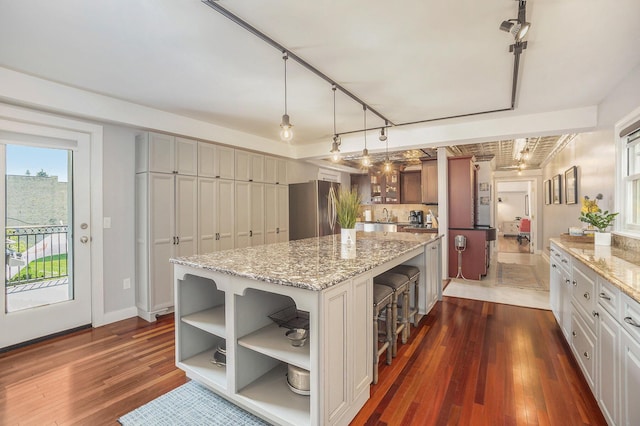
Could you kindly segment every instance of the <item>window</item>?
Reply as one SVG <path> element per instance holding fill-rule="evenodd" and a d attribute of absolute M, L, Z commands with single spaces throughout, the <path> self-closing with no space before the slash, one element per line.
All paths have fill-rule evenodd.
<path fill-rule="evenodd" d="M 640 232 L 640 121 L 635 121 L 633 124 L 627 127 L 620 132 L 620 141 L 621 147 L 620 152 L 622 156 L 620 164 L 621 166 L 621 187 L 619 193 L 621 197 L 621 220 L 618 225 L 621 231 L 630 231 L 636 233 Z"/>

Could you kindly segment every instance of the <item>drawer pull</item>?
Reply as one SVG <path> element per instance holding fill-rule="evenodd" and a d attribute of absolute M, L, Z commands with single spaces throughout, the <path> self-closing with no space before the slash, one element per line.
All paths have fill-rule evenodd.
<path fill-rule="evenodd" d="M 592 313 L 593 317 L 597 318 L 599 317 L 599 313 L 597 311 L 593 311 Z"/>
<path fill-rule="evenodd" d="M 585 292 L 583 295 L 583 296 L 586 300 L 590 300 L 590 294 L 589 292 Z"/>
<path fill-rule="evenodd" d="M 585 351 L 583 354 L 586 358 L 587 359 L 588 359 L 589 361 L 590 357 L 589 353 Z"/>
<path fill-rule="evenodd" d="M 572 336 L 575 338 L 577 335 L 575 331 L 572 331 Z"/>
<path fill-rule="evenodd" d="M 624 320 L 627 323 L 635 327 L 636 327 L 640 328 L 640 324 L 639 324 L 631 317 L 625 317 Z"/>
<path fill-rule="evenodd" d="M 555 268 L 558 266 L 556 264 L 552 264 L 552 267 Z"/>
<path fill-rule="evenodd" d="M 567 263 L 569 262 L 565 259 L 562 259 L 561 262 L 563 263 Z"/>
<path fill-rule="evenodd" d="M 577 287 L 577 283 L 574 279 L 573 282 L 572 280 L 573 286 Z"/>
<path fill-rule="evenodd" d="M 599 294 L 600 298 L 607 300 L 611 300 L 611 297 L 606 294 L 607 293 L 602 292 Z"/>

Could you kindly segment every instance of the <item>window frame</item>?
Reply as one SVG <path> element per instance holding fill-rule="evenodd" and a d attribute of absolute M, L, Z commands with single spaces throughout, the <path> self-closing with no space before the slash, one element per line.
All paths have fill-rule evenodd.
<path fill-rule="evenodd" d="M 616 148 L 617 152 L 616 159 L 616 177 L 615 181 L 616 187 L 616 211 L 620 212 L 619 218 L 614 223 L 614 232 L 628 235 L 634 237 L 640 237 L 640 221 L 636 223 L 631 223 L 631 219 L 633 215 L 633 208 L 634 204 L 640 203 L 640 190 L 636 196 L 637 199 L 634 202 L 632 191 L 631 182 L 640 182 L 640 170 L 636 170 L 633 175 L 627 175 L 629 169 L 628 142 L 628 136 L 637 132 L 632 132 L 628 134 L 620 135 L 624 129 L 640 120 L 640 108 L 638 108 L 615 125 Z M 634 139 L 633 144 L 635 145 L 640 144 L 640 139 Z"/>

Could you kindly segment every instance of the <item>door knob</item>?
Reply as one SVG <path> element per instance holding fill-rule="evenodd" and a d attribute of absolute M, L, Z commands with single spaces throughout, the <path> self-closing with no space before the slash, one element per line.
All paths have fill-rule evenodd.
<path fill-rule="evenodd" d="M 90 239 L 86 236 L 82 236 L 80 239 L 80 242 L 84 244 L 86 244 L 89 240 Z"/>

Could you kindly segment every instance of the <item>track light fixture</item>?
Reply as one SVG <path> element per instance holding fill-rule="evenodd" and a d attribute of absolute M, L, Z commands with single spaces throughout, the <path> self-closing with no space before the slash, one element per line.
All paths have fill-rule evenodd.
<path fill-rule="evenodd" d="M 333 132 L 334 136 L 333 137 L 332 148 L 330 152 L 333 156 L 331 158 L 333 162 L 339 162 L 341 157 L 339 148 L 341 141 L 339 136 L 336 131 L 336 85 L 332 85 L 333 97 Z"/>
<path fill-rule="evenodd" d="M 362 158 L 361 163 L 363 167 L 367 168 L 371 166 L 371 159 L 370 159 L 367 147 L 367 132 L 366 115 L 367 109 L 366 105 L 363 105 L 364 117 L 364 148 L 362 152 Z"/>
<path fill-rule="evenodd" d="M 381 134 L 379 138 L 380 140 L 385 142 L 386 152 L 385 160 L 383 169 L 385 173 L 389 174 L 392 170 L 392 164 L 389 159 L 388 146 L 388 138 L 386 134 L 385 136 L 385 129 L 384 126 L 381 130 Z M 385 121 L 385 125 L 386 127 L 389 123 Z"/>
<path fill-rule="evenodd" d="M 508 19 L 510 20 L 503 21 L 500 26 L 500 30 L 511 33 L 514 37 L 518 41 L 523 39 L 527 33 L 530 27 L 530 22 L 521 22 L 516 19 Z"/>
<path fill-rule="evenodd" d="M 292 124 L 290 124 L 290 120 L 289 116 L 287 112 L 287 67 L 288 53 L 285 51 L 283 51 L 284 71 L 284 107 L 285 105 L 284 114 L 282 117 L 280 136 L 281 140 L 288 142 L 292 140 L 293 136 Z"/>

